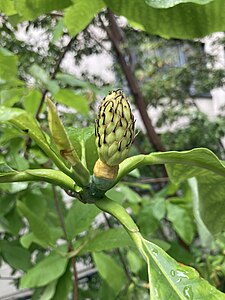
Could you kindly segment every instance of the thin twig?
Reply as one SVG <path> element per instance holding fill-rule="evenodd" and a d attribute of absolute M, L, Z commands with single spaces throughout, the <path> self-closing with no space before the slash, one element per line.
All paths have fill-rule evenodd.
<path fill-rule="evenodd" d="M 76 265 L 76 256 L 73 256 L 72 259 L 72 265 L 74 280 L 74 289 L 73 300 L 78 300 L 78 277 Z"/>
<path fill-rule="evenodd" d="M 60 206 L 58 196 L 56 190 L 56 189 L 53 185 L 52 187 L 53 195 L 55 207 L 60 221 L 60 224 L 64 234 L 64 238 L 65 238 L 68 244 L 68 252 L 70 252 L 74 250 L 73 246 L 71 242 L 68 237 L 67 233 L 64 219 Z M 78 300 L 78 277 L 76 265 L 76 258 L 74 255 L 71 259 L 72 267 L 73 271 L 74 283 L 74 289 L 73 300 Z"/>
<path fill-rule="evenodd" d="M 58 72 L 60 68 L 60 65 L 66 54 L 70 49 L 72 45 L 76 38 L 76 36 L 72 38 L 71 38 L 70 42 L 65 47 L 63 51 L 59 57 L 59 58 L 56 63 L 54 70 L 50 76 L 50 79 L 55 79 L 56 75 Z M 43 92 L 42 97 L 37 110 L 35 116 L 38 120 L 39 119 L 39 115 L 41 111 L 42 107 L 44 103 L 45 97 L 48 91 L 48 90 L 45 89 Z"/>

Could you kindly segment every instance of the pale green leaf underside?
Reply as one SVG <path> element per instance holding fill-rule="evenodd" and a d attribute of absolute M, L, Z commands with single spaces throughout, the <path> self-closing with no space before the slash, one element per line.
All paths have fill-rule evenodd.
<path fill-rule="evenodd" d="M 206 4 L 214 0 L 159 0 L 145 0 L 146 4 L 147 4 L 152 7 L 164 9 L 165 8 L 173 7 L 179 4 L 186 3 L 193 3 L 201 5 Z"/>
<path fill-rule="evenodd" d="M 122 162 L 120 166 L 117 182 L 121 179 L 121 177 L 138 167 L 145 165 L 160 164 L 165 164 L 167 169 L 168 174 L 172 182 L 177 183 L 181 182 L 189 178 L 196 177 L 198 182 L 199 204 L 199 212 L 201 218 L 211 233 L 216 234 L 224 230 L 225 226 L 225 220 L 224 216 L 225 212 L 225 177 L 225 168 L 222 162 L 210 150 L 202 148 L 197 148 L 187 151 L 183 151 L 179 152 L 175 151 L 160 153 L 154 153 L 147 155 L 140 155 L 129 158 Z"/>
<path fill-rule="evenodd" d="M 191 38 L 202 37 L 213 32 L 224 31 L 225 27 L 225 9 L 224 0 L 204 1 L 197 0 L 191 1 L 157 1 L 149 0 L 149 5 L 144 0 L 105 0 L 105 2 L 110 9 L 116 14 L 125 16 L 129 20 L 133 21 L 142 25 L 147 32 L 169 38 L 171 37 L 176 38 Z M 170 8 L 164 9 L 166 7 Z M 186 2 L 188 3 L 181 3 Z"/>
<path fill-rule="evenodd" d="M 205 280 L 200 277 L 197 271 L 190 267 L 185 266 L 178 263 L 159 247 L 146 240 L 142 239 L 142 248 L 145 256 L 148 263 L 148 267 L 150 282 L 150 299 L 153 300 L 158 299 L 165 300 L 221 300 L 225 299 L 225 295 L 212 286 Z"/>

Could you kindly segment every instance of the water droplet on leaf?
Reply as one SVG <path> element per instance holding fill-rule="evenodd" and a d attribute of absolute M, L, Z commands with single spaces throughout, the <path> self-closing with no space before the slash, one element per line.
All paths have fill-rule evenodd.
<path fill-rule="evenodd" d="M 193 300 L 193 292 L 191 286 L 187 286 L 183 289 L 183 293 L 186 299 Z"/>
<path fill-rule="evenodd" d="M 152 251 L 153 255 L 157 257 L 158 255 L 158 251 L 156 249 L 152 249 Z"/>
<path fill-rule="evenodd" d="M 171 270 L 170 273 L 173 278 L 176 274 L 175 270 Z"/>

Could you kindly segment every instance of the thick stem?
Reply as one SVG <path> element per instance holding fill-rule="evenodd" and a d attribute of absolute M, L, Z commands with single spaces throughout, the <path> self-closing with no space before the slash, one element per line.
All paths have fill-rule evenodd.
<path fill-rule="evenodd" d="M 29 169 L 31 170 L 19 171 L 21 172 L 17 171 L 0 176 L 0 183 L 14 182 L 31 181 L 43 181 L 48 182 L 52 184 L 61 186 L 62 188 L 70 190 L 74 190 L 75 184 L 75 182 L 68 176 L 62 172 L 57 170 L 47 169 Z"/>
<path fill-rule="evenodd" d="M 137 80 L 134 74 L 130 65 L 126 61 L 123 53 L 120 46 L 121 42 L 124 42 L 124 38 L 121 33 L 121 29 L 119 28 L 117 23 L 115 17 L 110 10 L 107 15 L 110 23 L 110 30 L 104 26 L 104 23 L 102 22 L 105 29 L 107 33 L 109 38 L 111 41 L 124 74 L 127 80 L 130 89 L 132 94 L 133 94 L 136 105 L 140 113 L 141 117 L 146 129 L 148 138 L 150 142 L 157 151 L 165 151 L 165 147 L 162 144 L 159 137 L 156 132 L 152 124 L 152 122 L 147 112 L 147 109 L 144 98 L 142 94 Z M 129 52 L 128 48 L 126 52 Z"/>
<path fill-rule="evenodd" d="M 96 201 L 95 204 L 97 207 L 103 211 L 108 213 L 115 217 L 119 222 L 121 224 L 122 224 L 130 236 L 133 240 L 141 254 L 143 254 L 142 245 L 142 237 L 137 226 L 134 222 L 133 220 L 127 212 L 122 206 L 106 197 Z"/>

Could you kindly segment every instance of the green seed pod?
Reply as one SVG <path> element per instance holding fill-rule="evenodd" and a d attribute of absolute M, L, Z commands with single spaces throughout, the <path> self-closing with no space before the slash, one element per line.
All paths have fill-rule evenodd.
<path fill-rule="evenodd" d="M 122 90 L 119 89 L 110 93 L 103 101 L 100 107 L 98 117 L 96 121 L 96 143 L 100 160 L 109 166 L 118 166 L 127 156 L 130 148 L 133 142 L 135 135 L 135 123 L 133 115 L 128 101 Z"/>

